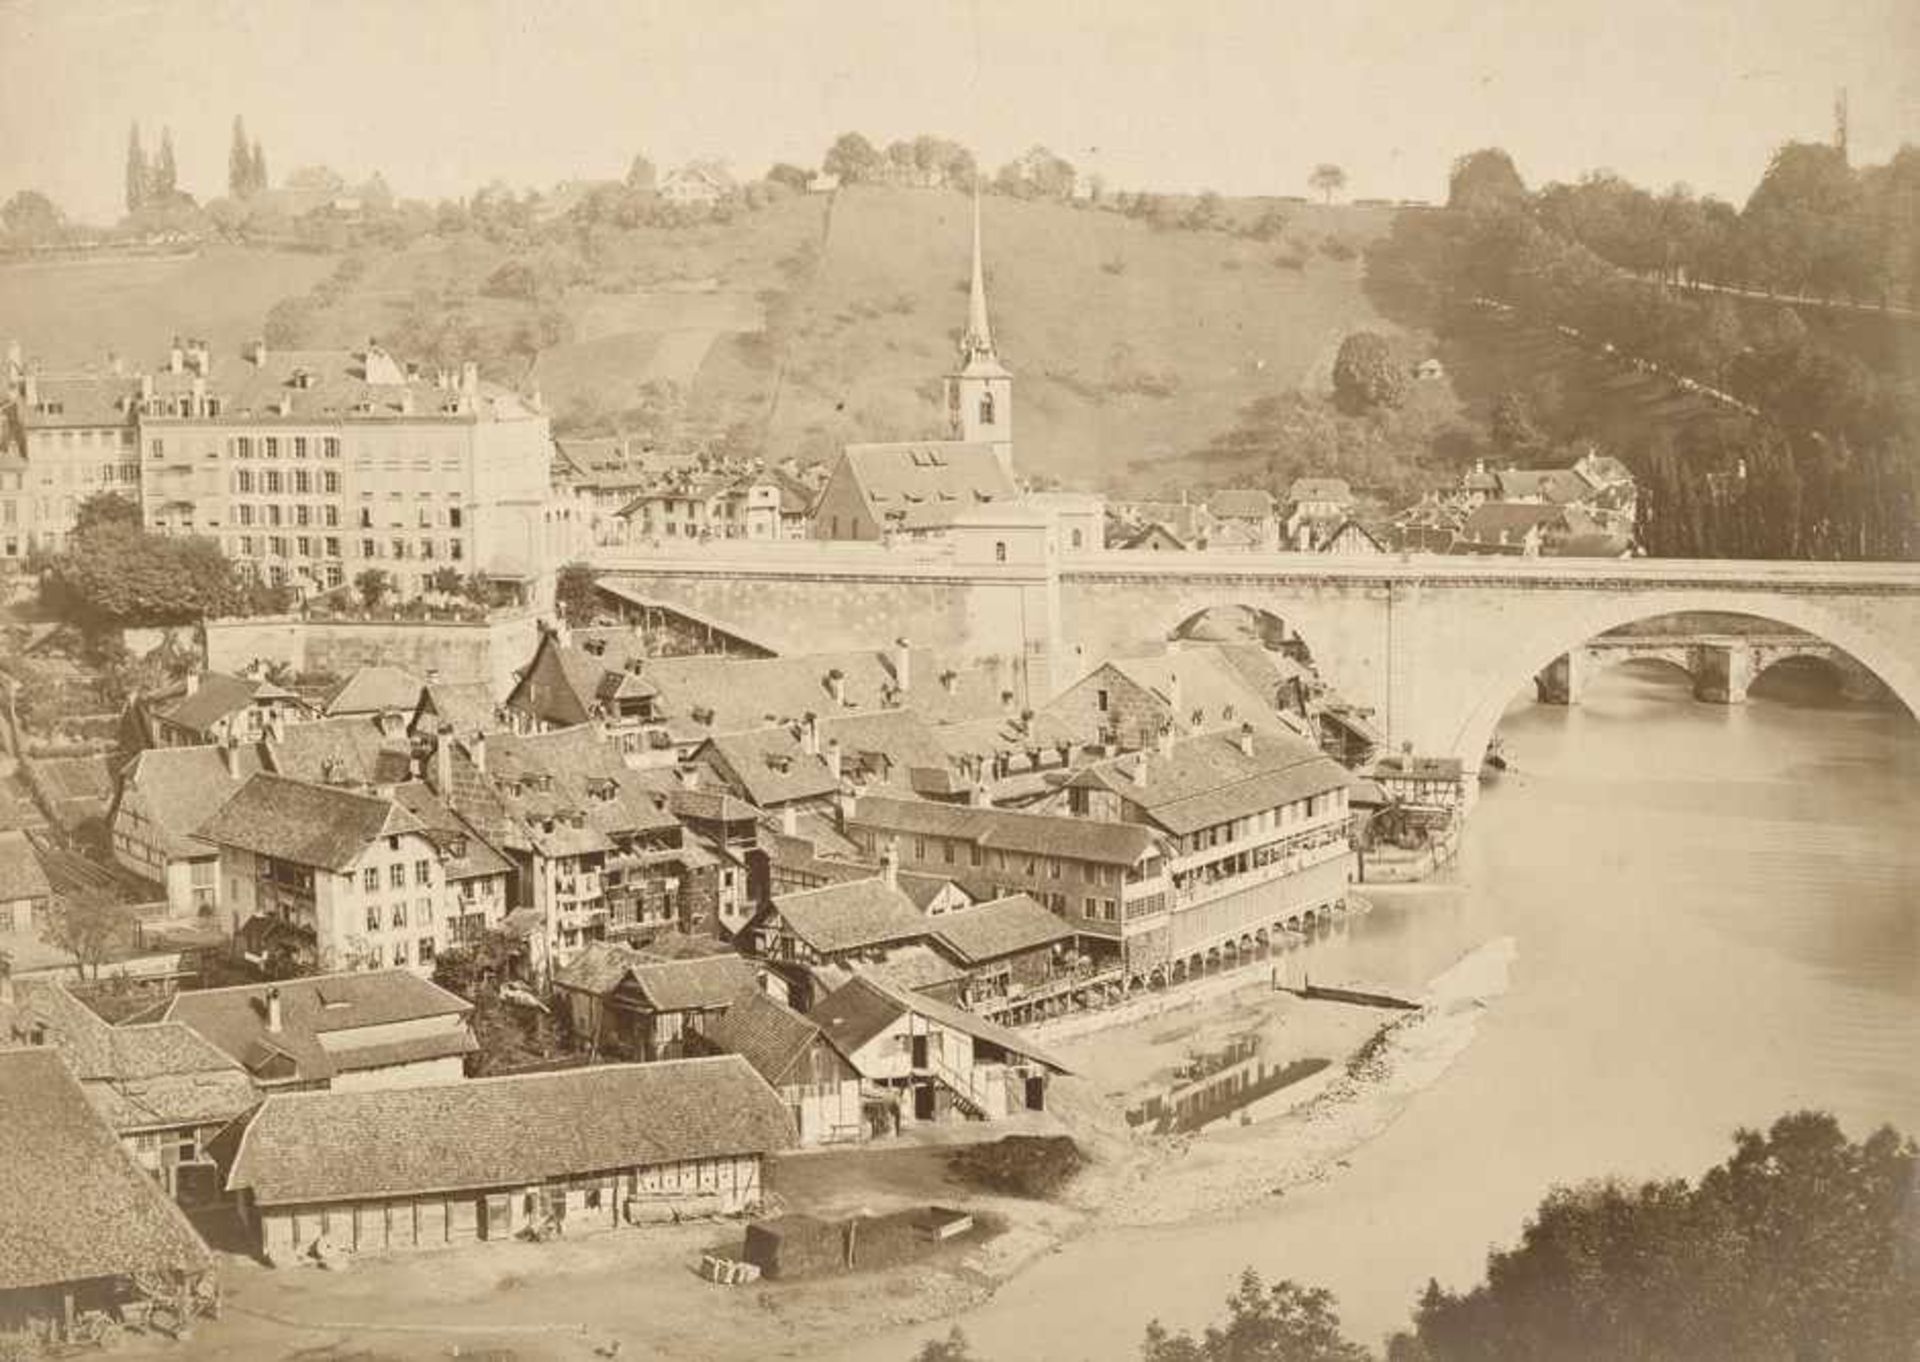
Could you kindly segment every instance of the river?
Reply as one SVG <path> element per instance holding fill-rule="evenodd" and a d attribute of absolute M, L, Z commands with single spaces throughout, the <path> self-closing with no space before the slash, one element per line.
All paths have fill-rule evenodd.
<path fill-rule="evenodd" d="M 1093 1231 L 1044 1259 L 958 1322 L 985 1360 L 1132 1358 L 1148 1317 L 1189 1328 L 1215 1318 L 1241 1267 L 1332 1288 L 1351 1335 L 1372 1343 L 1401 1325 L 1429 1276 L 1457 1288 L 1479 1279 L 1489 1247 L 1511 1243 L 1548 1187 L 1611 1172 L 1630 1178 L 1696 1174 L 1728 1153 L 1732 1132 L 1806 1105 L 1832 1110 L 1855 1136 L 1884 1121 L 1920 1134 L 1920 727 L 1901 711 L 1843 706 L 1806 675 L 1767 677 L 1745 707 L 1697 705 L 1679 673 L 1633 663 L 1595 678 L 1576 709 L 1516 702 L 1501 728 L 1516 769 L 1483 793 L 1449 883 L 1376 894 L 1376 909 L 1304 957 L 1316 979 L 1359 978 L 1416 987 L 1474 945 L 1504 935 L 1517 942 L 1510 990 L 1491 1005 L 1465 1055 L 1329 1180 L 1225 1221 Z M 942 1324 L 862 1346 L 859 1358 L 906 1358 Z"/>

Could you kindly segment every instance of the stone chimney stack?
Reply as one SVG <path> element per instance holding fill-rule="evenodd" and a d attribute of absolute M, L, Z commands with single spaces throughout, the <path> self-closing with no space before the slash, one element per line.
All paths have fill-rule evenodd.
<path fill-rule="evenodd" d="M 485 773 L 487 768 L 486 745 L 486 738 L 484 733 L 476 732 L 466 745 L 469 758 L 480 772 Z"/>
<path fill-rule="evenodd" d="M 882 851 L 881 858 L 881 877 L 889 888 L 898 888 L 899 855 L 895 839 L 889 838 Z"/>
<path fill-rule="evenodd" d="M 781 830 L 784 835 L 791 837 L 798 837 L 797 807 L 790 803 L 782 806 L 781 811 Z"/>
<path fill-rule="evenodd" d="M 236 781 L 240 779 L 239 742 L 230 735 L 220 746 L 223 763 L 229 780 Z"/>
<path fill-rule="evenodd" d="M 1182 709 L 1182 687 L 1180 677 L 1177 670 L 1170 670 L 1166 693 L 1170 710 L 1176 720 Z"/>
<path fill-rule="evenodd" d="M 197 694 L 200 684 L 200 673 L 197 667 L 187 672 L 184 678 L 184 694 L 189 697 Z"/>
<path fill-rule="evenodd" d="M 1243 723 L 1240 728 L 1238 736 L 1238 746 L 1243 756 L 1251 759 L 1254 755 L 1254 731 L 1251 723 Z"/>
<path fill-rule="evenodd" d="M 803 750 L 809 755 L 818 755 L 821 749 L 820 744 L 818 718 L 814 712 L 808 711 L 803 717 L 801 727 L 801 738 Z"/>
<path fill-rule="evenodd" d="M 1169 757 L 1173 754 L 1175 738 L 1171 722 L 1157 733 L 1156 746 L 1161 755 Z"/>
<path fill-rule="evenodd" d="M 895 683 L 903 693 L 911 690 L 911 658 L 910 645 L 907 638 L 901 637 L 894 640 L 893 653 Z"/>
<path fill-rule="evenodd" d="M 835 668 L 827 674 L 825 679 L 828 690 L 835 706 L 844 706 L 846 694 L 845 675 L 839 668 Z"/>
<path fill-rule="evenodd" d="M 184 353 L 177 335 L 170 346 L 168 360 L 168 372 L 177 375 L 183 371 L 184 363 Z"/>
<path fill-rule="evenodd" d="M 449 725 L 439 733 L 433 752 L 433 783 L 435 792 L 445 798 L 453 783 L 452 762 L 453 732 Z"/>
<path fill-rule="evenodd" d="M 825 745 L 825 759 L 830 773 L 836 784 L 842 780 L 842 750 L 838 739 L 829 739 Z"/>
<path fill-rule="evenodd" d="M 257 368 L 264 367 L 268 354 L 268 347 L 266 341 L 262 338 L 255 338 L 246 345 L 243 353 L 247 361 Z"/>
<path fill-rule="evenodd" d="M 150 401 L 154 394 L 154 383 L 151 375 L 143 372 L 139 377 L 139 396 L 142 401 Z"/>
<path fill-rule="evenodd" d="M 268 989 L 266 996 L 266 1030 L 272 1034 L 279 1034 L 282 1030 L 282 1007 L 280 990 L 276 985 Z"/>

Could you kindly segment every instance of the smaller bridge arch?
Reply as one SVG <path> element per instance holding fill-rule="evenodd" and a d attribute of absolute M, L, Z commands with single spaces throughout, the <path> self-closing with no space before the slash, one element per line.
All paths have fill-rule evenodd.
<path fill-rule="evenodd" d="M 1738 615 L 1776 622 L 1798 632 L 1794 638 L 1775 642 L 1779 654 L 1745 677 L 1736 677 L 1740 698 L 1755 675 L 1789 657 L 1837 654 L 1856 664 L 1913 715 L 1920 716 L 1920 670 L 1903 658 L 1895 641 L 1880 638 L 1813 600 L 1786 595 L 1748 599 L 1735 592 L 1715 592 L 1682 601 L 1643 593 L 1600 599 L 1588 610 L 1570 614 L 1543 628 L 1516 648 L 1504 650 L 1479 687 L 1477 699 L 1452 727 L 1451 752 L 1474 770 L 1480 762 L 1509 703 L 1537 676 L 1596 639 L 1628 625 L 1676 613 L 1703 612 Z"/>

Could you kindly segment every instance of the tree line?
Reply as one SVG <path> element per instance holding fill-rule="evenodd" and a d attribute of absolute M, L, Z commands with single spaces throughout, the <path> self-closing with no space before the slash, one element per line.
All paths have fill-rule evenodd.
<path fill-rule="evenodd" d="M 1642 545 L 1654 555 L 1904 559 L 1920 556 L 1919 393 L 1910 373 L 1877 370 L 1846 348 L 1828 325 L 1810 327 L 1793 308 L 1679 291 L 1600 253 L 1593 239 L 1631 260 L 1632 232 L 1600 225 L 1632 214 L 1602 215 L 1595 204 L 1640 202 L 1609 176 L 1530 193 L 1506 152 L 1488 148 L 1459 159 L 1451 179 L 1447 213 L 1403 216 L 1370 254 L 1370 285 L 1445 315 L 1472 299 L 1495 299 L 1529 322 L 1561 325 L 1613 353 L 1613 361 L 1665 374 L 1678 384 L 1725 394 L 1758 411 L 1757 417 L 1721 404 L 1717 412 L 1640 438 L 1638 446 L 1619 450 L 1641 481 Z M 1816 219 L 1826 211 L 1806 198 L 1831 188 L 1804 175 L 1804 146 L 1783 147 L 1749 202 L 1747 241 L 1763 240 L 1780 218 Z M 1910 147 L 1894 158 L 1895 166 L 1920 166 Z M 1642 245 L 1635 250 L 1665 254 L 1666 245 Z"/>

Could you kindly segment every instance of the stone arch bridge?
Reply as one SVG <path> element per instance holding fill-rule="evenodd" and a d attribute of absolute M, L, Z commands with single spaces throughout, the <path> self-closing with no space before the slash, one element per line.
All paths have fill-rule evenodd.
<path fill-rule="evenodd" d="M 1599 636 L 1565 653 L 1535 677 L 1536 696 L 1542 703 L 1578 705 L 1587 683 L 1605 669 L 1628 661 L 1647 660 L 1662 662 L 1689 675 L 1696 698 L 1710 703 L 1735 704 L 1744 702 L 1751 684 L 1777 663 L 1805 659 L 1820 661 L 1838 676 L 1842 696 L 1862 700 L 1878 699 L 1886 690 L 1873 673 L 1838 647 L 1809 635 L 1794 633 L 1754 634 L 1649 634 L 1631 632 Z"/>
<path fill-rule="evenodd" d="M 682 550 L 679 556 L 616 551 L 597 560 L 604 581 L 628 598 L 722 622 L 780 652 L 886 646 L 899 636 L 970 658 L 1018 658 L 1034 704 L 1105 658 L 1155 649 L 1195 616 L 1216 607 L 1245 607 L 1274 614 L 1303 641 L 1325 680 L 1373 714 L 1394 741 L 1477 765 L 1507 704 L 1557 661 L 1620 627 L 1679 611 L 1743 615 L 1778 623 L 1798 639 L 1795 655 L 1834 650 L 1870 673 L 1911 712 L 1920 714 L 1920 564 L 1478 558 L 1421 555 L 1347 558 L 1291 554 L 1089 552 L 1021 562 L 970 562 L 955 553 L 842 545 L 783 544 Z M 1727 676 L 1729 696 L 1771 661 L 1755 644 Z"/>

